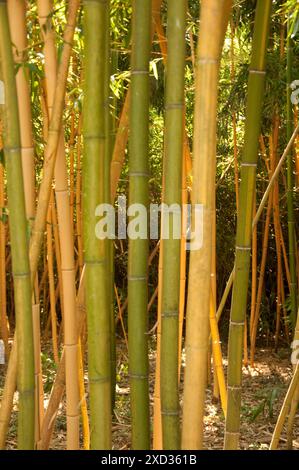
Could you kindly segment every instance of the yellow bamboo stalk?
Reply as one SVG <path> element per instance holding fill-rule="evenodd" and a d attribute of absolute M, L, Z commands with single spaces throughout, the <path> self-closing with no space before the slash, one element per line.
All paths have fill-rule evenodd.
<path fill-rule="evenodd" d="M 259 283 L 258 285 L 257 298 L 251 338 L 251 343 L 250 356 L 251 366 L 253 367 L 254 363 L 254 359 L 256 343 L 257 330 L 258 326 L 258 322 L 260 315 L 260 308 L 262 297 L 264 279 L 266 264 L 269 235 L 270 221 L 272 209 L 273 199 L 273 192 L 271 191 L 267 208 L 263 241 L 262 257 L 260 269 Z"/>
<path fill-rule="evenodd" d="M 67 19 L 67 24 L 64 31 L 64 44 L 58 69 L 52 113 L 50 121 L 48 140 L 45 148 L 43 176 L 39 191 L 38 202 L 34 224 L 31 231 L 30 248 L 30 260 L 32 284 L 34 284 L 38 263 L 40 248 L 42 243 L 49 201 L 50 197 L 52 180 L 53 176 L 60 133 L 63 110 L 68 68 L 76 22 L 77 13 L 79 5 L 79 0 L 70 0 L 69 5 Z"/>
<path fill-rule="evenodd" d="M 52 228 L 52 216 L 51 218 L 53 201 L 51 197 L 48 211 L 47 224 L 47 259 L 49 275 L 50 304 L 51 319 L 52 335 L 52 340 L 54 360 L 57 365 L 59 361 L 58 351 L 57 330 L 56 300 L 55 295 L 55 288 L 53 258 L 53 251 Z"/>
<path fill-rule="evenodd" d="M 74 192 L 75 184 L 75 175 L 74 160 L 75 132 L 75 115 L 74 110 L 72 110 L 71 117 L 70 133 L 69 146 L 70 171 L 70 205 L 71 219 L 72 225 L 74 222 L 74 214 L 75 194 L 75 190 Z"/>
<path fill-rule="evenodd" d="M 35 420 L 35 441 L 37 446 L 40 439 L 40 434 L 44 412 L 44 399 L 43 386 L 42 375 L 41 360 L 40 337 L 40 308 L 39 304 L 33 304 L 32 309 L 33 322 L 34 344 L 34 350 L 35 368 L 34 372 L 35 378 L 35 401 L 36 405 Z"/>
<path fill-rule="evenodd" d="M 257 226 L 255 225 L 253 229 L 252 240 L 252 272 L 251 295 L 251 304 L 250 321 L 250 325 L 249 332 L 251 337 L 253 327 L 255 312 L 256 299 L 257 287 Z M 254 191 L 253 212 L 253 219 L 255 218 L 256 212 L 256 194 Z"/>
<path fill-rule="evenodd" d="M 35 191 L 34 147 L 32 132 L 32 120 L 29 88 L 28 75 L 28 70 L 25 66 L 27 59 L 27 36 L 26 13 L 26 0 L 7 0 L 8 15 L 13 49 L 14 62 L 20 66 L 16 75 L 16 80 L 20 121 L 22 164 L 25 193 L 25 203 L 27 219 L 33 221 L 35 214 L 35 204 L 36 200 Z"/>
<path fill-rule="evenodd" d="M 219 390 L 222 408 L 225 417 L 226 417 L 227 405 L 227 393 L 226 384 L 223 366 L 223 362 L 220 337 L 219 333 L 218 324 L 216 316 L 215 304 L 212 289 L 211 287 L 210 302 L 210 325 L 212 341 L 213 355 L 213 368 L 215 372 L 215 376 L 217 379 Z"/>
<path fill-rule="evenodd" d="M 201 11 L 200 34 L 197 58 L 197 65 L 195 80 L 194 142 L 193 157 L 193 188 L 192 195 L 193 217 L 195 204 L 203 205 L 203 242 L 201 247 L 191 251 L 190 257 L 186 334 L 186 362 L 183 409 L 182 449 L 201 449 L 203 444 L 203 422 L 205 395 L 207 376 L 207 359 L 209 347 L 209 323 L 212 247 L 212 223 L 213 193 L 215 186 L 216 158 L 216 131 L 218 75 L 222 47 L 231 6 L 231 1 L 201 0 Z"/>
<path fill-rule="evenodd" d="M 155 377 L 154 396 L 154 405 L 153 428 L 153 450 L 163 450 L 162 427 L 161 402 L 160 395 L 160 365 L 161 343 L 161 318 L 162 298 L 161 294 L 162 290 L 162 280 L 163 276 L 162 265 L 162 259 L 163 241 L 161 238 L 160 243 L 159 261 L 158 274 L 158 299 L 157 324 L 156 357 Z M 161 220 L 161 227 L 163 223 Z M 163 186 L 162 191 L 163 193 Z"/>
<path fill-rule="evenodd" d="M 82 187 L 81 164 L 81 131 L 82 119 L 80 115 L 78 125 L 77 155 L 77 163 L 76 186 L 76 194 L 75 198 L 76 204 L 76 229 L 78 252 L 78 261 L 80 276 L 81 276 L 83 268 L 84 261 L 83 260 L 83 252 L 82 229 L 82 204 L 81 191 Z"/>
<path fill-rule="evenodd" d="M 182 340 L 183 338 L 183 328 L 185 311 L 186 289 L 186 240 L 187 218 L 187 214 L 184 210 L 188 201 L 188 195 L 186 175 L 186 159 L 185 152 L 183 152 L 182 177 L 182 205 L 183 209 L 182 218 L 181 243 L 181 247 L 180 254 L 181 252 L 180 267 L 180 293 L 179 316 L 179 359 L 178 363 L 179 365 L 178 376 L 180 381 L 181 369 Z"/>
<path fill-rule="evenodd" d="M 61 402 L 65 388 L 65 349 L 63 349 L 54 383 L 52 389 L 47 409 L 45 413 L 43 423 L 41 435 L 40 446 L 40 450 L 47 450 L 49 447 L 54 426 L 60 402 Z M 78 327 L 77 334 L 79 338 L 86 320 L 85 292 L 84 269 L 81 276 L 76 302 L 77 326 Z"/>
<path fill-rule="evenodd" d="M 50 198 L 53 202 L 51 206 L 52 209 L 51 212 L 52 227 L 54 238 L 54 243 L 56 263 L 57 268 L 58 280 L 58 291 L 60 300 L 60 304 L 62 320 L 62 328 L 64 321 L 64 301 L 63 284 L 62 277 L 61 258 L 60 239 L 58 227 L 58 223 L 56 206 L 54 196 L 54 190 L 52 190 Z"/>
<path fill-rule="evenodd" d="M 9 352 L 9 326 L 6 309 L 7 302 L 6 293 L 6 227 L 4 215 L 5 207 L 4 180 L 4 169 L 2 164 L 0 164 L 0 304 L 1 326 L 1 336 L 3 340 L 5 349 L 5 357 L 8 358 Z M 0 149 L 2 150 L 3 146 L 2 141 L 2 124 L 0 121 Z"/>
<path fill-rule="evenodd" d="M 68 450 L 79 448 L 79 385 L 78 374 L 79 366 L 76 315 L 76 298 L 73 232 L 73 224 L 71 218 L 65 150 L 63 127 L 60 132 L 57 150 L 55 169 L 55 192 L 59 225 L 59 231 L 61 251 L 61 260 L 62 282 L 64 305 L 64 338 L 66 369 L 66 394 L 67 400 L 66 404 L 67 424 L 67 446 Z M 53 114 L 53 109 L 56 87 L 59 85 L 57 81 L 57 63 L 54 31 L 50 20 L 53 9 L 52 0 L 38 0 L 38 10 L 39 20 L 44 41 L 45 71 L 47 98 L 50 120 Z"/>
<path fill-rule="evenodd" d="M 81 345 L 81 341 L 79 337 L 78 346 L 79 368 L 78 380 L 79 382 L 79 388 L 80 402 L 82 418 L 83 438 L 83 444 L 84 450 L 90 450 L 90 434 L 88 414 L 86 396 L 84 382 L 84 351 Z"/>
<path fill-rule="evenodd" d="M 297 363 L 293 376 L 286 395 L 281 409 L 279 415 L 274 431 L 270 445 L 269 450 L 277 450 L 278 445 L 283 426 L 288 412 L 291 404 L 292 399 L 297 388 L 299 383 L 299 363 Z"/>
<path fill-rule="evenodd" d="M 5 376 L 9 379 L 5 381 L 3 390 L 0 411 L 0 448 L 1 450 L 5 449 L 6 438 L 11 412 L 12 405 L 13 401 L 14 393 L 16 389 L 16 379 L 17 359 L 17 342 L 14 340 L 8 364 L 7 375 Z"/>
<path fill-rule="evenodd" d="M 295 181 L 297 188 L 299 185 L 299 140 L 298 135 L 296 138 L 294 147 L 295 151 Z M 298 106 L 294 106 L 294 125 L 297 126 L 298 124 Z"/>

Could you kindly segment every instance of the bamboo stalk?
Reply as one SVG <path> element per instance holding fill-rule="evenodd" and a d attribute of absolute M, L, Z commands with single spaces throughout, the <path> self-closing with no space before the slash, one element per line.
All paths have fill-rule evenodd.
<path fill-rule="evenodd" d="M 225 418 L 227 411 L 227 397 L 226 384 L 223 366 L 223 360 L 222 355 L 220 338 L 216 316 L 215 308 L 215 304 L 212 291 L 211 293 L 210 306 L 210 325 L 212 341 L 213 355 L 213 368 L 215 372 L 215 376 L 217 379 L 219 390 L 222 408 Z"/>
<path fill-rule="evenodd" d="M 282 406 L 279 415 L 272 437 L 271 443 L 270 445 L 269 450 L 277 450 L 282 429 L 293 397 L 296 390 L 298 386 L 299 380 L 299 363 L 297 363 L 296 368 L 293 374 L 293 376 L 286 395 Z"/>
<path fill-rule="evenodd" d="M 252 240 L 252 271 L 251 294 L 251 301 L 250 324 L 249 331 L 250 337 L 252 334 L 253 324 L 254 322 L 256 302 L 257 288 L 257 226 L 253 227 Z M 256 213 L 256 193 L 254 193 L 253 212 L 253 219 Z"/>
<path fill-rule="evenodd" d="M 129 367 L 131 395 L 132 431 L 132 449 L 146 449 L 150 447 L 149 387 L 148 380 L 148 347 L 146 334 L 148 327 L 147 302 L 148 304 L 147 277 L 148 243 L 148 235 L 143 239 L 129 239 L 128 270 L 128 311 Z M 144 0 L 143 3 L 133 0 L 132 16 L 131 88 L 130 119 L 129 163 L 129 205 L 140 204 L 148 210 L 148 137 L 149 115 L 149 69 L 151 34 L 151 0 Z"/>
<path fill-rule="evenodd" d="M 183 152 L 182 173 L 182 192 L 181 197 L 183 210 L 182 215 L 181 245 L 180 268 L 180 289 L 179 312 L 179 342 L 178 351 L 179 355 L 178 362 L 179 360 L 178 369 L 178 376 L 180 381 L 181 372 L 183 333 L 184 318 L 185 314 L 186 290 L 186 276 L 187 254 L 186 246 L 187 218 L 187 214 L 184 208 L 188 202 L 188 194 L 186 174 L 186 170 L 187 164 L 186 159 L 185 152 Z"/>
<path fill-rule="evenodd" d="M 254 359 L 256 344 L 256 340 L 258 324 L 258 321 L 260 317 L 260 309 L 262 297 L 263 288 L 265 272 L 266 267 L 268 244 L 269 239 L 270 221 L 273 204 L 273 198 L 271 192 L 269 199 L 266 216 L 262 250 L 262 257 L 260 269 L 260 273 L 258 286 L 256 303 L 253 323 L 252 327 L 250 356 L 251 366 L 252 368 L 254 365 Z"/>
<path fill-rule="evenodd" d="M 64 339 L 66 363 L 66 398 L 67 430 L 67 446 L 68 450 L 79 448 L 79 389 L 78 370 L 79 366 L 78 353 L 75 298 L 76 300 L 74 255 L 73 248 L 73 225 L 71 217 L 65 150 L 63 125 L 62 127 L 57 150 L 55 169 L 55 192 L 57 207 L 59 236 L 60 242 L 61 264 L 62 283 L 64 307 Z M 48 112 L 51 123 L 53 111 L 56 84 L 57 66 L 55 36 L 49 19 L 53 10 L 51 0 L 38 0 L 38 7 L 39 20 L 44 41 L 45 72 Z"/>
<path fill-rule="evenodd" d="M 52 340 L 54 360 L 57 365 L 59 361 L 58 351 L 57 330 L 56 302 L 55 295 L 54 270 L 53 261 L 52 226 L 52 219 L 51 217 L 53 200 L 52 202 L 51 200 L 48 211 L 47 226 L 47 259 L 49 275 L 50 304 L 51 318 L 52 336 Z"/>
<path fill-rule="evenodd" d="M 258 142 L 260 131 L 265 74 L 265 60 L 272 2 L 268 0 L 263 1 L 258 0 L 256 8 L 254 32 L 252 48 L 252 54 L 249 77 L 245 132 L 245 140 L 242 160 L 239 208 L 237 224 L 235 268 L 235 276 L 231 308 L 229 336 L 228 361 L 228 399 L 224 449 L 237 449 L 239 444 L 240 410 L 241 400 L 242 350 L 242 345 L 244 334 L 244 322 L 246 317 L 247 295 L 249 275 L 251 245 L 252 223 L 253 195 L 255 191 L 255 181 L 258 152 Z"/>
<path fill-rule="evenodd" d="M 6 158 L 7 190 L 9 212 L 9 217 L 12 258 L 12 264 L 14 283 L 18 349 L 17 364 L 19 403 L 18 428 L 18 449 L 33 449 L 34 445 L 34 358 L 31 295 L 30 268 L 28 254 L 26 213 L 21 158 L 21 143 L 16 86 L 6 3 L 2 2 L 0 6 L 0 51 L 2 72 L 5 90 L 4 113 L 5 117 L 4 150 Z"/>
<path fill-rule="evenodd" d="M 94 1 L 85 0 L 84 4 L 85 38 L 85 88 L 83 130 L 84 141 L 83 170 L 83 222 L 84 244 L 84 257 L 86 268 L 86 302 L 88 322 L 88 364 L 90 401 L 91 449 L 111 449 L 111 375 L 110 352 L 110 338 L 111 320 L 109 298 L 107 291 L 108 259 L 106 239 L 97 239 L 95 233 L 95 210 L 98 205 L 110 201 L 105 201 L 105 186 L 104 175 L 106 135 L 105 114 L 107 110 L 105 103 L 106 89 L 104 69 L 106 60 L 108 60 L 106 43 L 107 37 L 105 29 L 107 13 L 109 9 L 109 2 L 100 0 Z M 95 76 L 99 77 L 95 83 Z"/>
<path fill-rule="evenodd" d="M 6 285 L 6 235 L 5 212 L 5 199 L 4 176 L 4 168 L 2 164 L 0 164 L 0 304 L 1 326 L 1 336 L 3 340 L 5 349 L 5 356 L 7 360 L 9 353 L 9 324 L 6 310 L 7 306 Z M 2 133 L 2 123 L 1 121 L 0 149 L 3 150 Z"/>
<path fill-rule="evenodd" d="M 220 1 L 202 0 L 201 5 L 201 29 L 197 57 L 195 94 L 194 131 L 192 209 L 192 219 L 194 220 L 195 205 L 200 204 L 203 208 L 203 243 L 201 247 L 191 251 L 190 258 L 186 334 L 186 362 L 184 392 L 183 413 L 182 449 L 202 449 L 203 433 L 203 421 L 209 342 L 209 318 L 210 300 L 212 241 L 212 215 L 213 193 L 215 186 L 216 156 L 216 123 L 218 76 L 221 52 L 232 2 L 227 0 Z M 215 34 L 211 36 L 211 28 Z"/>
<path fill-rule="evenodd" d="M 83 358 L 84 356 L 84 352 L 81 346 L 81 341 L 79 338 L 78 347 L 78 355 L 79 365 L 78 376 L 79 386 L 80 402 L 82 418 L 83 438 L 83 444 L 84 450 L 90 450 L 90 434 L 88 414 L 87 404 L 86 397 L 84 382 L 84 362 Z"/>
<path fill-rule="evenodd" d="M 71 54 L 74 31 L 76 23 L 76 18 L 79 4 L 79 0 L 71 0 L 69 4 L 67 22 L 64 33 L 64 43 L 57 74 L 55 94 L 49 127 L 48 140 L 45 148 L 44 157 L 44 167 L 43 178 L 40 186 L 35 221 L 32 229 L 32 233 L 30 241 L 30 257 L 31 277 L 34 282 L 37 269 L 40 248 L 42 243 L 49 201 L 50 199 L 52 179 L 54 172 L 56 157 L 56 152 L 58 147 L 60 135 L 65 92 L 70 54 Z"/>
<path fill-rule="evenodd" d="M 167 450 L 180 448 L 179 398 L 178 383 L 179 335 L 180 270 L 180 256 L 181 240 L 175 237 L 178 222 L 180 232 L 182 224 L 181 217 L 177 218 L 176 214 L 170 212 L 168 222 L 169 238 L 163 238 L 164 227 L 162 228 L 163 248 L 162 265 L 163 263 L 161 326 L 161 408 L 162 416 L 163 448 Z M 165 173 L 164 180 L 165 188 L 163 202 L 169 207 L 172 203 L 181 208 L 182 159 L 184 139 L 183 135 L 184 113 L 184 78 L 185 56 L 186 1 L 182 0 L 176 3 L 168 2 L 167 30 L 168 52 L 166 74 L 165 121 L 165 144 L 164 157 L 165 161 L 164 168 Z"/>
<path fill-rule="evenodd" d="M 295 228 L 294 199 L 293 164 L 293 146 L 289 152 L 287 158 L 287 202 L 288 224 L 288 244 L 289 252 L 288 254 L 291 280 L 290 291 L 291 306 L 290 315 L 291 324 L 294 331 L 295 330 L 297 310 L 297 290 L 296 267 L 296 251 Z M 293 41 L 288 33 L 286 46 L 287 60 L 287 68 L 286 72 L 287 88 L 287 102 L 286 107 L 287 117 L 286 130 L 287 140 L 289 140 L 291 136 L 293 123 L 293 114 L 291 98 L 291 91 L 293 60 Z M 288 23 L 288 31 L 289 29 L 289 21 Z"/>
<path fill-rule="evenodd" d="M 65 352 L 63 348 L 54 383 L 51 392 L 47 409 L 44 416 L 41 433 L 41 439 L 39 445 L 39 449 L 46 450 L 49 448 L 51 437 L 60 402 L 61 402 L 65 388 Z M 84 268 L 82 273 L 76 301 L 77 321 L 77 333 L 79 339 L 86 319 L 85 296 L 85 283 Z"/>
<path fill-rule="evenodd" d="M 235 185 L 236 203 L 236 207 L 237 213 L 239 208 L 239 176 L 238 159 L 237 136 L 237 131 L 236 114 L 234 110 L 232 114 L 233 137 L 234 159 L 234 173 Z M 232 19 L 230 24 L 231 28 L 231 50 L 230 48 L 231 56 L 231 81 L 233 82 L 235 79 L 235 55 L 234 48 L 235 30 L 235 26 Z"/>

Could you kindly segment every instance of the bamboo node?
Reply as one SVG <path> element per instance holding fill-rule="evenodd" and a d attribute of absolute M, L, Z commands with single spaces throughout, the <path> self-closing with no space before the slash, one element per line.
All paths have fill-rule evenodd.
<path fill-rule="evenodd" d="M 165 410 L 161 410 L 161 414 L 165 416 L 179 416 L 179 412 L 178 410 L 174 411 Z"/>
<path fill-rule="evenodd" d="M 243 326 L 245 325 L 245 322 L 243 321 L 238 322 L 236 321 L 230 321 L 231 326 L 232 325 Z"/>
<path fill-rule="evenodd" d="M 179 315 L 179 311 L 177 310 L 173 311 L 166 311 L 161 313 L 162 318 L 165 317 L 165 318 L 170 317 L 178 317 Z"/>
<path fill-rule="evenodd" d="M 101 377 L 93 378 L 89 377 L 89 383 L 91 384 L 95 383 L 93 384 L 102 383 L 109 382 L 111 381 L 111 377 L 109 376 L 105 376 L 107 377 Z"/>
<path fill-rule="evenodd" d="M 146 281 L 147 279 L 147 277 L 145 276 L 128 276 L 128 280 L 131 281 Z"/>
<path fill-rule="evenodd" d="M 196 62 L 199 64 L 218 64 L 219 60 L 220 59 L 204 58 L 199 58 Z"/>
<path fill-rule="evenodd" d="M 244 246 L 236 245 L 236 250 L 245 251 L 251 251 L 251 246 L 247 247 L 249 246 Z"/>
<path fill-rule="evenodd" d="M 242 162 L 241 165 L 241 167 L 252 167 L 256 168 L 257 167 L 257 163 L 255 162 Z"/>
<path fill-rule="evenodd" d="M 133 176 L 140 177 L 147 177 L 147 178 L 149 177 L 149 173 L 147 172 L 129 172 L 129 177 Z"/>
<path fill-rule="evenodd" d="M 250 68 L 249 73 L 261 75 L 266 75 L 266 71 L 264 70 L 251 69 Z"/>
<path fill-rule="evenodd" d="M 144 380 L 148 380 L 148 375 L 136 374 L 129 373 L 129 378 L 134 379 Z"/>
<path fill-rule="evenodd" d="M 165 110 L 174 109 L 183 109 L 184 107 L 184 103 L 169 103 L 171 104 L 166 104 L 165 106 Z"/>
<path fill-rule="evenodd" d="M 228 390 L 241 390 L 241 386 L 239 385 L 229 385 L 227 386 Z"/>
<path fill-rule="evenodd" d="M 149 70 L 132 70 L 131 73 L 131 75 L 147 75 L 149 74 Z"/>

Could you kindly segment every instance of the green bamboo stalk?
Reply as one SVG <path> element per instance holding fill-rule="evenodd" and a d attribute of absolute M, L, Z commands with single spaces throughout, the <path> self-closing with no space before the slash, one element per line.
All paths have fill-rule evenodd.
<path fill-rule="evenodd" d="M 148 301 L 147 278 L 148 238 L 144 239 L 129 239 L 128 282 L 128 322 L 129 344 L 129 367 L 131 394 L 132 431 L 132 449 L 150 449 L 149 388 L 148 379 L 148 343 L 147 339 L 148 323 L 147 305 Z M 130 136 L 129 145 L 129 204 L 140 204 L 148 208 L 148 152 L 149 116 L 149 68 L 151 37 L 151 0 L 133 0 L 131 74 Z"/>
<path fill-rule="evenodd" d="M 95 234 L 95 210 L 98 205 L 109 201 L 105 201 L 105 163 L 107 136 L 106 118 L 107 108 L 105 104 L 106 94 L 106 76 L 104 72 L 106 66 L 107 56 L 107 36 L 106 31 L 109 2 L 101 0 L 84 0 L 85 63 L 84 107 L 83 118 L 84 151 L 83 158 L 83 214 L 84 256 L 86 268 L 86 302 L 88 325 L 88 364 L 90 399 L 90 415 L 91 449 L 111 449 L 111 374 L 110 351 L 110 335 L 111 319 L 108 293 L 107 288 L 107 279 L 109 271 L 106 240 L 97 238 Z"/>
<path fill-rule="evenodd" d="M 295 329 L 297 312 L 297 290 L 296 267 L 296 251 L 295 228 L 294 201 L 294 188 L 293 165 L 293 159 L 294 153 L 292 148 L 287 157 L 287 203 L 288 225 L 289 258 L 290 274 L 291 279 L 290 288 L 290 296 L 291 304 L 290 319 L 293 330 Z M 287 115 L 286 130 L 287 140 L 288 142 L 292 134 L 293 126 L 293 112 L 291 98 L 291 93 L 292 91 L 290 86 L 292 82 L 293 56 L 293 40 L 288 33 L 287 40 L 287 68 L 286 72 L 287 84 L 287 102 L 286 109 Z M 288 31 L 289 29 L 289 22 L 288 24 Z"/>
<path fill-rule="evenodd" d="M 7 187 L 10 232 L 15 299 L 16 323 L 18 349 L 17 358 L 17 387 L 19 394 L 18 432 L 18 449 L 34 449 L 34 423 L 35 419 L 34 388 L 34 358 L 30 268 L 28 251 L 27 226 L 21 156 L 21 142 L 18 111 L 17 93 L 9 27 L 6 1 L 0 0 L 0 50 L 2 73 L 5 91 L 4 116 L 5 129 L 4 134 L 4 148 L 6 163 Z"/>
<path fill-rule="evenodd" d="M 178 223 L 177 213 L 169 212 L 169 239 L 163 240 L 163 250 L 162 261 L 163 265 L 161 325 L 161 404 L 163 439 L 163 447 L 170 450 L 180 448 L 179 394 L 178 385 L 178 364 L 179 326 L 178 319 L 180 292 L 180 256 L 181 240 L 173 238 L 174 225 Z M 168 49 L 166 73 L 165 122 L 165 141 L 164 158 L 165 180 L 164 203 L 168 205 L 175 204 L 180 207 L 181 201 L 182 162 L 184 121 L 184 85 L 186 13 L 187 5 L 186 0 L 179 0 L 175 3 L 171 0 L 168 2 L 167 17 L 167 37 Z"/>
<path fill-rule="evenodd" d="M 105 114 L 106 135 L 105 152 L 104 176 L 105 192 L 105 201 L 110 203 L 112 203 L 111 192 L 111 184 L 110 180 L 111 176 L 111 164 L 113 144 L 112 125 L 112 117 L 110 111 L 110 82 L 111 68 L 110 35 L 110 0 L 106 13 L 106 25 L 105 29 L 106 33 L 106 57 L 107 57 L 105 65 L 105 105 L 106 109 Z M 107 292 L 109 297 L 108 301 L 110 306 L 111 324 L 110 342 L 111 348 L 111 354 L 110 358 L 111 362 L 111 392 L 112 408 L 114 407 L 115 399 L 116 375 L 116 348 L 115 327 L 114 304 L 114 246 L 111 239 L 106 238 L 109 273 L 107 279 Z"/>
<path fill-rule="evenodd" d="M 271 9 L 271 0 L 258 0 L 256 8 L 251 62 L 249 76 L 244 146 L 241 169 L 241 178 L 239 208 L 237 225 L 235 271 L 232 299 L 229 334 L 228 365 L 228 401 L 224 449 L 237 449 L 239 444 L 242 361 L 244 330 L 244 325 L 246 313 L 249 275 L 252 229 L 252 216 L 258 152 L 258 140 L 260 133 L 265 76 L 265 64 Z"/>

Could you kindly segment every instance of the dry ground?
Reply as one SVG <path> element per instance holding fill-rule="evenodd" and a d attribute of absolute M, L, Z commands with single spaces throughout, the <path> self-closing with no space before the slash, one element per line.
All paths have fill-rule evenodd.
<path fill-rule="evenodd" d="M 255 368 L 243 367 L 242 421 L 241 428 L 241 449 L 255 449 L 264 450 L 268 449 L 275 423 L 291 377 L 290 355 L 288 349 L 282 349 L 276 354 L 270 348 L 257 350 Z M 121 343 L 118 348 L 116 408 L 113 419 L 113 449 L 130 449 L 130 422 L 128 369 L 127 364 L 128 358 L 125 344 Z M 212 397 L 213 386 L 209 385 L 207 393 L 207 398 L 205 422 L 205 447 L 212 450 L 223 449 L 224 419 L 220 405 Z M 61 403 L 57 418 L 51 448 L 56 449 L 64 449 L 66 428 L 65 413 L 65 403 Z M 44 376 L 45 387 L 48 391 L 45 395 L 45 405 L 48 399 L 51 382 L 55 373 L 51 359 L 45 354 L 43 359 L 46 372 Z M 14 408 L 11 420 L 9 433 L 7 439 L 7 448 L 11 449 L 16 448 L 16 434 L 17 406 L 15 401 Z M 153 351 L 150 356 L 150 378 L 151 406 L 153 403 L 155 356 Z M 298 411 L 295 427 L 294 449 L 299 449 L 299 413 Z M 0 391 L 2 394 L 4 367 L 0 365 Z M 279 448 L 285 448 L 285 434 L 283 433 Z"/>

